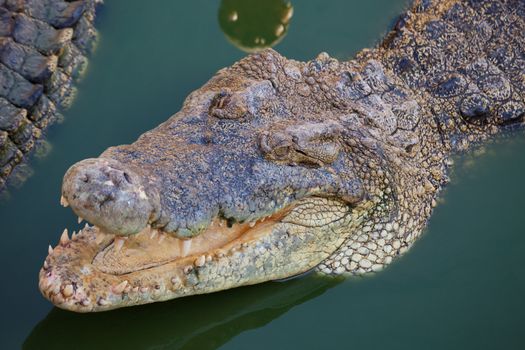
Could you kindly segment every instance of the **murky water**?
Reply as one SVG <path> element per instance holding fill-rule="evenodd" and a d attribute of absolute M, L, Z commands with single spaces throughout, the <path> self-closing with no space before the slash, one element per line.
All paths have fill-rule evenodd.
<path fill-rule="evenodd" d="M 329 282 L 312 276 L 281 283 L 270 283 L 204 296 L 92 315 L 79 315 L 53 308 L 39 293 L 37 283 L 38 272 L 45 256 L 47 244 L 56 242 L 63 227 L 77 227 L 75 215 L 59 205 L 61 177 L 71 164 L 81 159 L 97 155 L 110 145 L 132 142 L 138 135 L 163 121 L 179 109 L 184 97 L 202 84 L 220 68 L 229 65 L 245 55 L 225 38 L 217 21 L 220 2 L 206 0 L 149 2 L 143 1 L 111 0 L 107 2 L 98 19 L 101 41 L 84 81 L 79 85 L 79 95 L 73 107 L 65 113 L 67 122 L 53 128 L 48 136 L 53 148 L 47 158 L 33 161 L 34 175 L 19 189 L 13 189 L 9 200 L 0 203 L 0 230 L 2 239 L 0 305 L 0 349 L 53 349 L 246 349 L 395 348 L 412 349 L 521 349 L 525 347 L 524 325 L 525 299 L 525 231 L 524 226 L 525 190 L 522 179 L 525 172 L 525 141 L 516 140 L 489 147 L 485 155 L 461 161 L 441 205 L 437 208 L 426 233 L 407 255 L 376 276 Z M 405 0 L 347 1 L 297 1 L 293 2 L 294 14 L 287 28 L 287 35 L 275 48 L 288 57 L 305 60 L 324 50 L 341 60 L 376 42 L 405 5 Z"/>

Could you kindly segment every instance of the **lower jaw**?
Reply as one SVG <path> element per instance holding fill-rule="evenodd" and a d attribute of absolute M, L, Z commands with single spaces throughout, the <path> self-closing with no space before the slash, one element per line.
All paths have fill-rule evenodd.
<path fill-rule="evenodd" d="M 43 295 L 60 308 L 78 312 L 88 312 L 99 311 L 166 300 L 184 296 L 211 292 L 232 287 L 232 281 L 226 281 L 227 271 L 235 268 L 234 258 L 247 254 L 249 244 L 262 236 L 270 235 L 277 223 L 270 219 L 263 225 L 257 225 L 255 232 L 247 234 L 242 232 L 247 225 L 243 225 L 232 235 L 221 240 L 216 238 L 214 242 L 205 244 L 198 242 L 206 238 L 214 238 L 208 234 L 199 239 L 183 241 L 164 234 L 159 235 L 154 230 L 126 240 L 123 247 L 116 249 L 115 236 L 102 233 L 98 227 L 87 226 L 70 239 L 61 238 L 60 243 L 49 254 L 39 275 L 40 279 L 39 287 Z M 142 251 L 136 248 L 146 243 L 156 248 Z M 203 277 L 209 269 L 213 266 L 217 273 L 209 273 L 205 283 Z M 128 258 L 131 252 L 144 253 L 137 257 Z M 224 281 L 219 283 L 218 277 L 223 277 Z M 145 259 L 154 256 L 148 263 Z M 212 247 L 208 254 L 205 249 Z"/>
<path fill-rule="evenodd" d="M 61 243 L 51 251 L 40 272 L 40 281 L 39 286 L 42 294 L 58 307 L 77 312 L 94 312 L 167 300 L 185 296 L 208 293 L 245 285 L 255 284 L 270 280 L 285 278 L 308 271 L 324 260 L 343 243 L 345 236 L 332 227 L 312 228 L 279 221 L 283 215 L 272 217 L 263 224 L 259 224 L 243 233 L 237 238 L 213 248 L 209 254 L 196 249 L 185 255 L 178 254 L 170 259 L 158 259 L 152 264 L 141 264 L 134 266 L 118 262 L 123 260 L 113 259 L 113 266 L 104 265 L 104 256 L 114 244 L 114 236 L 104 234 L 96 227 L 87 226 L 72 239 L 61 239 Z M 337 225 L 352 225 L 352 215 L 349 216 Z M 168 243 L 171 237 L 163 243 Z"/>

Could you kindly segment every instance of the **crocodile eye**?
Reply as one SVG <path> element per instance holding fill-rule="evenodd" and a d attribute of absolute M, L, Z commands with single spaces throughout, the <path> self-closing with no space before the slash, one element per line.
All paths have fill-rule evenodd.
<path fill-rule="evenodd" d="M 287 163 L 292 165 L 315 166 L 313 167 L 325 166 L 334 162 L 338 159 L 341 147 L 339 139 L 342 128 L 337 122 L 307 122 L 285 127 L 281 125 L 275 125 L 269 130 L 261 132 L 259 136 L 259 146 L 266 159 Z"/>
<path fill-rule="evenodd" d="M 276 160 L 282 160 L 286 159 L 289 154 L 293 151 L 290 141 L 286 135 L 278 132 L 274 132 L 264 131 L 259 136 L 259 144 L 262 151 L 266 158 Z"/>
<path fill-rule="evenodd" d="M 209 115 L 221 119 L 238 119 L 243 117 L 248 114 L 247 110 L 245 106 L 247 102 L 239 94 L 228 91 L 222 91 L 215 96 L 212 101 L 209 110 Z"/>
<path fill-rule="evenodd" d="M 218 93 L 213 99 L 210 105 L 209 111 L 209 115 L 214 116 L 219 118 L 223 118 L 224 110 L 228 105 L 230 101 L 232 95 L 228 92 L 223 91 L 223 92 Z"/>
<path fill-rule="evenodd" d="M 228 104 L 231 95 L 227 92 L 219 92 L 214 98 L 211 105 L 211 109 L 222 109 Z"/>
<path fill-rule="evenodd" d="M 283 159 L 287 157 L 292 150 L 290 146 L 280 146 L 275 148 L 274 147 L 273 152 L 274 156 L 279 159 Z"/>

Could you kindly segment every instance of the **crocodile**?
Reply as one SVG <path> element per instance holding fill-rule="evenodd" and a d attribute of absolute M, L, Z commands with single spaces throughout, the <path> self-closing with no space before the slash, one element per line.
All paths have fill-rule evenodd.
<path fill-rule="evenodd" d="M 310 271 L 329 276 L 375 274 L 406 252 L 421 235 L 448 179 L 453 156 L 513 131 L 522 130 L 525 123 L 525 0 L 416 0 L 375 48 L 363 50 L 349 61 L 340 61 L 323 52 L 307 63 L 288 59 L 271 49 L 247 56 L 231 66 L 218 71 L 207 83 L 187 97 L 180 111 L 154 129 L 143 134 L 133 144 L 110 147 L 98 157 L 77 162 L 64 175 L 61 202 L 88 224 L 70 236 L 65 229 L 56 247 L 50 247 L 39 276 L 39 287 L 43 295 L 58 307 L 77 312 L 101 311 L 212 292 L 274 280 L 290 278 Z"/>
<path fill-rule="evenodd" d="M 97 36 L 94 26 L 96 5 L 102 0 L 81 0 L 73 1 L 51 0 L 0 0 L 0 191 L 5 190 L 7 181 L 16 178 L 20 181 L 26 177 L 27 170 L 23 165 L 33 149 L 45 149 L 45 144 L 42 140 L 42 135 L 52 123 L 62 120 L 60 109 L 70 107 L 75 95 L 75 88 L 72 84 L 81 77 L 87 66 L 87 56 L 94 48 Z"/>

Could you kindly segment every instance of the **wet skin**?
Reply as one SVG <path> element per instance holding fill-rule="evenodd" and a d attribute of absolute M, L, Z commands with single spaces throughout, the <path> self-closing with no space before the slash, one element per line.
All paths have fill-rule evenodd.
<path fill-rule="evenodd" d="M 524 25 L 522 2 L 487 1 L 474 4 L 449 0 L 439 4 L 415 3 L 413 11 L 404 15 L 379 48 L 363 51 L 354 61 L 340 62 L 322 53 L 314 60 L 304 63 L 287 59 L 270 50 L 246 58 L 220 72 L 201 88 L 189 96 L 180 112 L 132 144 L 110 148 L 98 158 L 79 162 L 66 173 L 62 192 L 64 204 L 92 224 L 70 239 L 66 232 L 49 255 L 39 276 L 42 293 L 59 307 L 81 312 L 97 311 L 203 293 L 292 276 L 311 269 L 330 274 L 376 272 L 407 250 L 421 233 L 434 206 L 440 189 L 446 184 L 450 156 L 503 131 L 523 126 L 523 83 L 515 73 L 524 70 L 521 58 L 493 60 L 501 52 L 500 41 L 487 42 L 478 33 L 489 30 L 515 52 L 523 48 L 523 38 L 513 34 Z M 450 46 L 460 48 L 451 55 Z"/>

